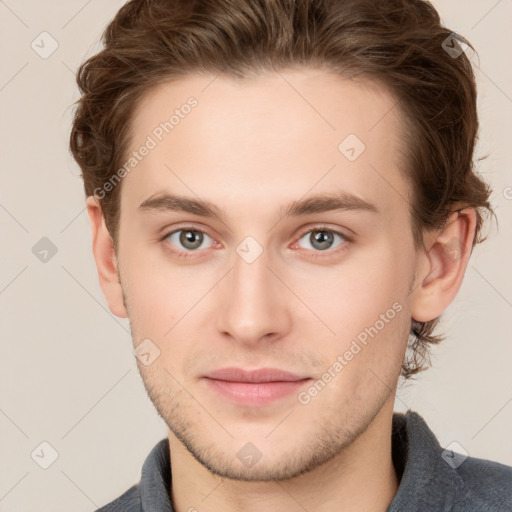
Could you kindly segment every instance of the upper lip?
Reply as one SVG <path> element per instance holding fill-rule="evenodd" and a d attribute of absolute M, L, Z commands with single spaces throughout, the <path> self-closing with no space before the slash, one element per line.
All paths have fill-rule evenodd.
<path fill-rule="evenodd" d="M 236 382 L 260 383 L 267 382 L 281 382 L 285 381 L 290 382 L 303 380 L 309 377 L 300 376 L 284 370 L 273 368 L 263 368 L 252 370 L 246 370 L 234 367 L 230 367 L 212 371 L 204 377 L 217 380 Z"/>

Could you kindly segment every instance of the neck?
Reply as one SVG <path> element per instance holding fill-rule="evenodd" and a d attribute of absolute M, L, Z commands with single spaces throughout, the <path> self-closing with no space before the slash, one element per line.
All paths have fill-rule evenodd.
<path fill-rule="evenodd" d="M 213 475 L 196 460 L 170 431 L 169 440 L 171 456 L 172 485 L 171 494 L 175 512 L 195 511 L 210 512 L 222 510 L 226 512 L 244 511 L 254 512 L 266 509 L 293 512 L 308 510 L 319 512 L 354 512 L 362 510 L 369 512 L 385 512 L 397 491 L 399 482 L 392 461 L 391 453 L 392 403 L 384 406 L 366 430 L 355 440 L 333 459 L 309 472 L 288 480 L 265 482 L 252 482 L 236 481 Z"/>

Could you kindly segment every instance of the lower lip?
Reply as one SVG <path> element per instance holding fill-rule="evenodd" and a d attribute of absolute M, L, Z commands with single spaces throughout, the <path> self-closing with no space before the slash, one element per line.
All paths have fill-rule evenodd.
<path fill-rule="evenodd" d="M 306 383 L 312 379 L 305 379 L 298 381 L 285 381 L 257 383 L 235 382 L 205 378 L 207 385 L 222 396 L 240 405 L 253 406 L 261 406 L 269 404 L 281 398 L 297 392 Z"/>

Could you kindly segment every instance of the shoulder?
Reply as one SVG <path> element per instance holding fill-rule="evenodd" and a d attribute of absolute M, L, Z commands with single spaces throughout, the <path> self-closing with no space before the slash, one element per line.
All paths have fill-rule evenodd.
<path fill-rule="evenodd" d="M 141 512 L 142 510 L 139 484 L 136 484 L 119 497 L 97 510 L 96 512 Z"/>
<path fill-rule="evenodd" d="M 512 510 L 512 468 L 496 462 L 467 456 L 467 453 L 457 453 L 449 448 L 443 449 L 434 435 L 421 416 L 409 410 L 405 415 L 395 414 L 393 420 L 393 462 L 401 479 L 398 491 L 387 511 L 392 512 L 429 511 L 472 512 L 503 512 Z"/>
<path fill-rule="evenodd" d="M 132 486 L 123 494 L 113 501 L 97 510 L 96 512 L 141 512 L 144 510 L 157 510 L 163 512 L 172 512 L 172 506 L 170 500 L 169 491 L 171 479 L 170 468 L 170 459 L 168 439 L 166 438 L 158 442 L 153 448 L 143 463 L 140 482 Z"/>
<path fill-rule="evenodd" d="M 464 497 L 467 510 L 484 510 L 490 512 L 499 511 L 512 510 L 512 467 L 507 466 L 493 461 L 469 457 L 456 469 L 458 475 L 463 482 L 465 498 Z"/>

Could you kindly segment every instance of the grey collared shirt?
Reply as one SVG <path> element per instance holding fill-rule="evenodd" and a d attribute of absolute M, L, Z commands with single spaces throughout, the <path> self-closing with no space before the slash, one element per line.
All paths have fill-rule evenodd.
<path fill-rule="evenodd" d="M 462 456 L 449 450 L 443 450 L 432 432 L 421 417 L 412 411 L 405 414 L 394 414 L 392 442 L 393 462 L 400 480 L 399 488 L 387 511 L 390 512 L 512 512 L 512 467 L 485 460 Z M 143 464 L 140 482 L 113 501 L 96 512 L 174 512 L 169 495 L 171 484 L 170 457 L 168 439 L 162 439 L 152 450 Z"/>

